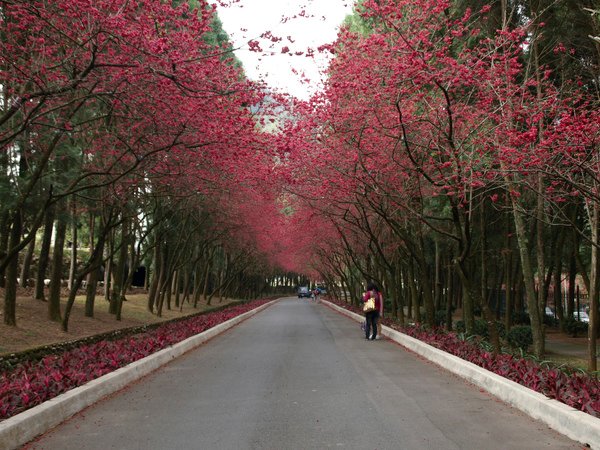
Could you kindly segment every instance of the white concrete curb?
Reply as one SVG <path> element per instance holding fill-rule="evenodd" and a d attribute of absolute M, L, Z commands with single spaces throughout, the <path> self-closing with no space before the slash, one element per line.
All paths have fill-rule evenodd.
<path fill-rule="evenodd" d="M 541 394 L 471 363 L 386 326 L 382 326 L 381 334 L 422 356 L 490 393 L 568 437 L 581 443 L 589 445 L 593 449 L 600 449 L 600 420 L 590 415 Z M 345 309 L 331 302 L 321 301 L 333 309 L 359 322 L 364 321 L 364 316 Z"/>
<path fill-rule="evenodd" d="M 134 381 L 148 374 L 174 359 L 195 348 L 210 339 L 263 310 L 278 300 L 274 300 L 249 311 L 178 343 L 132 363 L 117 370 L 64 393 L 35 407 L 0 422 L 0 450 L 7 450 L 16 448 L 26 443 L 80 411 L 107 396 L 125 387 Z"/>

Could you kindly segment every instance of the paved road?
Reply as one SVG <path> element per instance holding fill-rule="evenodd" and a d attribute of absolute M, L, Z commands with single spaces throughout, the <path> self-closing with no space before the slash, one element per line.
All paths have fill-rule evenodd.
<path fill-rule="evenodd" d="M 44 449 L 315 449 L 335 448 L 356 449 L 578 449 L 579 445 L 390 341 L 365 341 L 358 324 L 320 304 L 297 299 L 285 299 L 152 374 L 130 387 L 88 409 L 33 443 L 27 448 Z"/>

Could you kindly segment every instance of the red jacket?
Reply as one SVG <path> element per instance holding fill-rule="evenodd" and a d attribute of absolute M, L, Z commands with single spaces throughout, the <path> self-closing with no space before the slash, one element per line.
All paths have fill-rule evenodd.
<path fill-rule="evenodd" d="M 379 311 L 379 312 L 382 317 L 383 313 L 383 300 L 381 292 L 373 291 L 368 291 L 363 294 L 363 296 L 362 300 L 365 304 L 372 296 L 375 298 L 375 302 L 376 310 Z M 372 295 L 372 293 L 374 294 L 376 295 Z"/>

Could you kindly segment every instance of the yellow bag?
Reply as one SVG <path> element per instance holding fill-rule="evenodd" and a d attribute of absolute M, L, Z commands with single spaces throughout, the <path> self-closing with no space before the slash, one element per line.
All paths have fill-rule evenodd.
<path fill-rule="evenodd" d="M 375 299 L 373 298 L 369 298 L 365 303 L 363 307 L 363 311 L 366 312 L 370 312 L 375 310 L 376 308 L 375 303 Z"/>

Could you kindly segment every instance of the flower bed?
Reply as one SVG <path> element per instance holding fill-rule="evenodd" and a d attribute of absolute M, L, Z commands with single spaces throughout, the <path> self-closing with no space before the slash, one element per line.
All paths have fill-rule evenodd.
<path fill-rule="evenodd" d="M 567 371 L 546 365 L 542 365 L 530 359 L 517 357 L 506 353 L 495 356 L 474 342 L 462 340 L 456 334 L 440 329 L 429 330 L 418 326 L 410 326 L 402 327 L 394 320 L 383 318 L 382 324 L 417 339 L 434 347 L 477 365 L 483 368 L 568 405 L 596 417 L 600 417 L 600 383 L 597 378 L 584 373 L 573 371 Z M 360 309 L 344 303 L 332 301 L 339 306 L 356 313 L 363 314 Z"/>
<path fill-rule="evenodd" d="M 175 344 L 262 305 L 271 300 L 260 300 L 194 316 L 190 318 L 164 324 L 148 331 L 113 340 L 105 340 L 73 348 L 58 354 L 45 356 L 37 361 L 26 361 L 0 373 L 0 420 L 6 419 L 72 389 L 167 347 Z"/>

